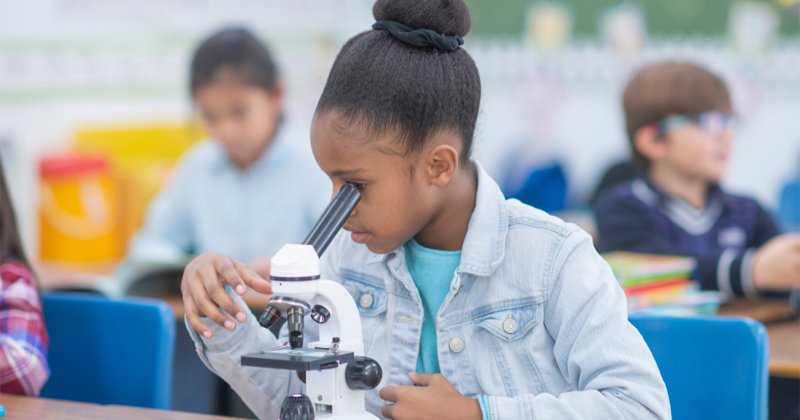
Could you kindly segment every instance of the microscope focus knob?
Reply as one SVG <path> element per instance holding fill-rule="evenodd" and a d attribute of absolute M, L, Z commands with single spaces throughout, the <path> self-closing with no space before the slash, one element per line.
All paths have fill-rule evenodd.
<path fill-rule="evenodd" d="M 315 417 L 313 406 L 309 397 L 303 394 L 293 394 L 285 397 L 282 403 L 280 413 L 280 420 L 313 420 Z"/>
<path fill-rule="evenodd" d="M 368 390 L 373 389 L 378 386 L 382 378 L 382 369 L 380 365 L 376 360 L 362 356 L 356 356 L 354 362 L 348 363 L 346 369 L 345 376 L 348 387 L 353 390 Z"/>
<path fill-rule="evenodd" d="M 315 305 L 312 310 L 311 314 L 311 318 L 316 322 L 320 324 L 327 322 L 330 317 L 330 311 L 323 306 L 319 305 Z"/>

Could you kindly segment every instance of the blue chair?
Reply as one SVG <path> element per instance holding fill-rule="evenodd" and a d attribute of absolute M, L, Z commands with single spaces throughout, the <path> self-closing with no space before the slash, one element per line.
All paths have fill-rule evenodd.
<path fill-rule="evenodd" d="M 785 183 L 782 188 L 780 193 L 778 209 L 778 218 L 785 231 L 792 232 L 796 232 L 800 233 L 800 175 L 797 175 Z"/>
<path fill-rule="evenodd" d="M 668 389 L 673 419 L 710 419 L 741 420 L 767 419 L 768 407 L 768 341 L 765 327 L 760 322 L 746 318 L 722 317 L 680 317 L 636 315 L 630 317 L 630 321 L 641 333 L 651 350 Z"/>
<path fill-rule="evenodd" d="M 114 404 L 166 409 L 170 407 L 176 324 L 174 314 L 168 305 L 160 301 L 141 299 L 114 300 L 92 295 L 68 293 L 49 293 L 42 296 L 44 316 L 50 340 L 48 355 L 51 375 L 41 393 L 43 397 L 104 404 Z"/>
<path fill-rule="evenodd" d="M 568 191 L 568 184 L 566 174 L 560 162 L 553 162 L 539 166 L 527 168 L 520 174 L 512 171 L 503 184 L 503 190 L 507 198 L 513 198 L 547 212 L 551 213 L 565 210 Z M 521 182 L 514 182 L 521 174 Z"/>

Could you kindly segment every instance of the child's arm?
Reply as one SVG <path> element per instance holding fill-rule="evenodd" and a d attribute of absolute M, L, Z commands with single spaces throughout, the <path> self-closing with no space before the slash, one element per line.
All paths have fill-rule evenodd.
<path fill-rule="evenodd" d="M 606 198 L 600 200 L 595 209 L 601 251 L 623 251 L 669 255 L 686 255 L 678 250 L 656 227 L 656 221 L 647 216 L 646 212 L 633 202 Z M 756 256 L 756 249 L 752 248 L 740 253 L 732 249 L 712 254 L 691 254 L 686 256 L 693 257 L 697 263 L 696 274 L 703 288 L 707 290 L 719 290 L 730 296 L 756 296 L 757 288 L 754 282 L 754 260 Z M 777 229 L 768 214 L 759 207 L 759 212 L 754 244 L 756 247 L 778 233 Z M 762 287 L 771 288 L 769 279 L 766 285 L 762 282 Z"/>
<path fill-rule="evenodd" d="M 757 250 L 753 257 L 752 269 L 754 286 L 760 290 L 783 291 L 800 288 L 800 234 L 784 234 L 771 240 Z"/>
<path fill-rule="evenodd" d="M 754 202 L 757 207 L 757 216 L 750 248 L 743 252 L 725 251 L 720 254 L 696 257 L 701 279 L 716 279 L 716 286 L 729 294 L 755 296 L 760 291 L 787 291 L 792 288 L 800 288 L 800 236 L 793 234 L 780 235 L 780 230 L 771 215 L 758 204 Z"/>
<path fill-rule="evenodd" d="M 290 393 L 301 391 L 302 385 L 293 371 L 267 369 L 241 366 L 241 356 L 278 346 L 279 342 L 269 331 L 261 327 L 240 297 L 248 287 L 265 294 L 271 293 L 271 285 L 242 263 L 220 255 L 206 253 L 196 258 L 187 265 L 181 285 L 186 315 L 185 320 L 187 329 L 194 342 L 199 357 L 210 370 L 227 382 L 259 418 L 278 418 L 281 403 L 284 397 Z"/>
<path fill-rule="evenodd" d="M 519 419 L 523 418 L 560 419 L 598 418 L 611 419 L 670 419 L 669 401 L 666 388 L 651 353 L 638 331 L 628 322 L 625 297 L 609 267 L 593 248 L 590 237 L 582 231 L 575 231 L 566 238 L 556 258 L 551 283 L 551 295 L 546 304 L 544 315 L 545 327 L 554 340 L 554 353 L 563 377 L 574 386 L 575 390 L 558 395 L 546 394 L 525 394 L 514 397 L 498 396 L 482 396 L 492 419 Z"/>
<path fill-rule="evenodd" d="M 202 319 L 213 333 L 212 338 L 208 339 L 201 337 L 187 321 L 186 326 L 194 342 L 199 357 L 209 370 L 227 382 L 253 412 L 260 418 L 278 418 L 282 401 L 286 395 L 302 392 L 302 385 L 294 371 L 241 366 L 241 357 L 246 354 L 256 353 L 279 345 L 279 340 L 268 330 L 260 326 L 252 314 L 232 331 L 228 331 L 205 318 Z M 237 303 L 244 305 L 240 297 L 231 294 Z M 307 332 L 308 339 L 312 339 Z"/>
<path fill-rule="evenodd" d="M 48 342 L 39 298 L 33 276 L 29 270 L 21 263 L 11 262 L 0 265 L 0 292 L 3 296 L 0 300 L 0 316 L 2 328 L 0 332 L 0 392 L 5 393 L 37 395 L 50 375 L 46 357 Z"/>

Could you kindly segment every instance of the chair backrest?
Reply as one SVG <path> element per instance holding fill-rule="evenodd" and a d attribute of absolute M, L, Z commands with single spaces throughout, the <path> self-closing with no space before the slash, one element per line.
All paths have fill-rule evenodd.
<path fill-rule="evenodd" d="M 680 317 L 637 315 L 630 317 L 631 323 L 640 331 L 651 350 L 668 389 L 673 419 L 724 419 L 728 420 L 745 419 L 767 419 L 768 393 L 768 342 L 765 327 L 760 322 L 746 318 L 722 317 Z"/>
<path fill-rule="evenodd" d="M 797 175 L 796 177 L 786 182 L 782 188 L 780 194 L 778 206 L 778 218 L 783 227 L 787 231 L 796 232 L 800 232 L 800 175 Z"/>
<path fill-rule="evenodd" d="M 523 172 L 522 184 L 514 188 L 510 180 L 504 182 L 504 192 L 508 198 L 513 198 L 547 212 L 557 212 L 565 209 L 568 192 L 568 183 L 566 174 L 560 161 L 527 168 Z"/>
<path fill-rule="evenodd" d="M 116 404 L 168 409 L 170 405 L 176 324 L 173 313 L 168 305 L 157 300 L 135 299 L 114 300 L 91 295 L 66 293 L 49 293 L 42 296 L 44 316 L 50 340 L 48 354 L 51 376 L 40 394 L 45 397 L 104 404 Z"/>

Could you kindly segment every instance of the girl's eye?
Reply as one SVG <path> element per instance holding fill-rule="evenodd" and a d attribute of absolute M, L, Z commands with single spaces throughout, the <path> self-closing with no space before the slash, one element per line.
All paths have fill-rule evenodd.
<path fill-rule="evenodd" d="M 360 192 L 364 191 L 366 184 L 362 183 L 356 183 L 352 182 L 349 184 L 351 184 Z"/>

